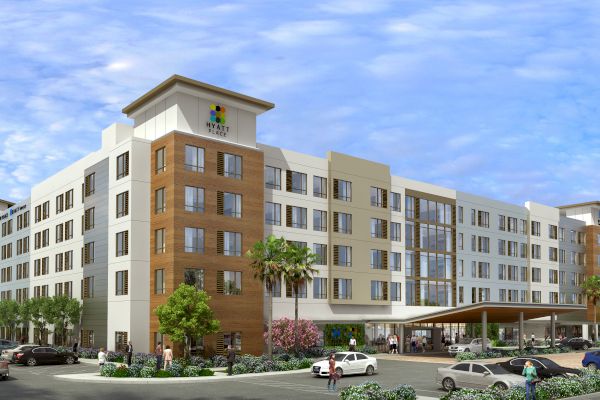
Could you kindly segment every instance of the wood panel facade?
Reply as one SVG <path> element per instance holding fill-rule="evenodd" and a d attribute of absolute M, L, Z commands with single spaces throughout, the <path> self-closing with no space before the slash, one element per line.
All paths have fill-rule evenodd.
<path fill-rule="evenodd" d="M 264 345 L 263 334 L 263 292 L 261 283 L 253 278 L 248 259 L 244 255 L 254 243 L 264 238 L 264 159 L 262 151 L 179 132 L 173 132 L 158 139 L 152 143 L 151 218 L 151 264 L 150 291 L 151 295 L 150 346 L 152 351 L 155 344 L 155 334 L 158 330 L 158 320 L 153 311 L 157 306 L 166 302 L 169 296 L 184 280 L 184 271 L 188 268 L 202 269 L 204 273 L 204 289 L 211 297 L 210 305 L 221 324 L 221 333 L 205 337 L 203 354 L 209 355 L 222 352 L 224 333 L 236 332 L 241 334 L 241 353 L 262 354 Z M 217 235 L 221 231 L 242 233 L 242 256 L 228 256 L 217 254 Z M 242 217 L 238 218 L 217 214 L 218 192 L 228 192 L 242 195 Z M 218 175 L 218 153 L 232 154 L 242 157 L 242 180 Z M 217 290 L 217 277 L 222 275 L 222 271 L 242 272 L 241 295 L 219 294 Z M 204 188 L 204 212 L 191 212 L 185 210 L 185 186 Z M 185 227 L 204 229 L 204 253 L 185 252 Z M 185 148 L 187 144 L 204 149 L 204 172 L 199 172 L 185 169 Z M 163 213 L 155 213 L 155 191 L 165 187 L 166 208 Z M 165 252 L 157 254 L 155 250 L 155 233 L 156 229 L 165 229 Z M 155 272 L 158 268 L 164 270 L 164 294 L 157 294 L 155 288 Z M 157 174 L 155 153 L 161 148 L 165 149 L 165 170 Z M 165 337 L 164 344 L 173 344 Z"/>

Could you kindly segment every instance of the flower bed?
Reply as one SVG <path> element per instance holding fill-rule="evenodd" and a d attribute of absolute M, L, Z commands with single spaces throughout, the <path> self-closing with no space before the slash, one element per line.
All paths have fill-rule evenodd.
<path fill-rule="evenodd" d="M 278 355 L 274 356 L 273 361 L 270 361 L 267 356 L 258 357 L 249 355 L 245 355 L 240 357 L 236 357 L 236 362 L 233 367 L 233 375 L 279 371 L 286 371 L 310 368 L 313 363 L 313 360 L 308 358 L 298 358 L 287 355 Z"/>
<path fill-rule="evenodd" d="M 521 351 L 517 350 L 504 351 L 502 350 L 494 350 L 486 352 L 467 352 L 457 353 L 455 359 L 460 362 L 461 361 L 506 357 L 515 357 L 533 355 L 554 354 L 571 352 L 571 350 L 567 348 L 552 348 L 536 349 L 535 348 Z"/>
<path fill-rule="evenodd" d="M 359 385 L 350 386 L 341 390 L 340 395 L 340 400 L 416 400 L 417 397 L 414 388 L 408 385 L 399 385 L 391 389 L 384 389 L 376 382 L 370 381 Z"/>
<path fill-rule="evenodd" d="M 536 385 L 536 400 L 553 400 L 600 392 L 600 372 L 583 369 L 581 375 L 568 378 L 556 377 L 547 379 Z M 494 389 L 462 389 L 451 392 L 443 396 L 440 400 L 525 400 L 525 391 L 524 387 L 516 387 L 505 391 L 501 391 Z"/>
<path fill-rule="evenodd" d="M 101 369 L 101 376 L 107 377 L 124 378 L 130 377 L 133 378 L 152 378 L 157 377 L 161 378 L 180 377 L 190 377 L 213 376 L 214 372 L 211 370 L 192 365 L 184 366 L 181 364 L 173 362 L 173 365 L 165 370 L 156 371 L 156 367 L 140 364 L 134 364 L 130 367 L 123 365 L 118 366 L 113 363 L 106 363 Z"/>

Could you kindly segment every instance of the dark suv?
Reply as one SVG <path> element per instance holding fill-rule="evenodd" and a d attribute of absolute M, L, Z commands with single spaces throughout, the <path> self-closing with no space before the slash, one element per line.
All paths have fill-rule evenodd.
<path fill-rule="evenodd" d="M 30 349 L 17 353 L 15 363 L 30 366 L 35 366 L 41 364 L 72 364 L 78 361 L 78 357 L 74 353 L 66 351 L 64 352 L 60 352 L 53 348 L 49 347 L 38 347 Z"/>

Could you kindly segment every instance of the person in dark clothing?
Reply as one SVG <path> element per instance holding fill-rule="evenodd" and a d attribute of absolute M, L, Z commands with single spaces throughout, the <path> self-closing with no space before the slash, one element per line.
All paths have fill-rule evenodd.
<path fill-rule="evenodd" d="M 230 344 L 229 346 L 228 344 L 227 357 L 227 373 L 230 377 L 232 375 L 232 371 L 233 365 L 235 361 L 235 355 L 236 355 L 235 351 Z"/>
<path fill-rule="evenodd" d="M 75 354 L 77 354 L 78 350 L 78 343 L 76 340 L 74 344 L 73 343 L 72 352 Z"/>
<path fill-rule="evenodd" d="M 159 341 L 155 349 L 156 363 L 156 369 L 158 372 L 161 368 L 163 363 L 163 352 L 162 343 L 160 342 Z"/>
<path fill-rule="evenodd" d="M 127 346 L 126 348 L 127 360 L 127 364 L 130 368 L 132 362 L 133 348 L 131 341 L 129 341 Z"/>

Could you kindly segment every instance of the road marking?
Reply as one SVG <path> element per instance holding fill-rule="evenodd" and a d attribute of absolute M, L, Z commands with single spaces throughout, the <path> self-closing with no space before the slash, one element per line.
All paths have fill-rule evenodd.
<path fill-rule="evenodd" d="M 260 381 L 252 379 L 253 380 L 240 380 L 240 382 L 245 383 L 257 385 L 297 391 L 315 393 L 326 395 L 336 396 L 340 393 L 330 391 L 326 388 L 322 387 L 322 388 L 310 385 L 303 384 L 291 383 L 283 381 L 269 380 L 260 380 Z"/>

